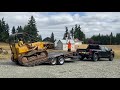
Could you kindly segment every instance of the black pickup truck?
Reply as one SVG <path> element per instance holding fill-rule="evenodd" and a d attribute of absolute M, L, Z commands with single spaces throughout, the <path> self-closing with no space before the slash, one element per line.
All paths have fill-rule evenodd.
<path fill-rule="evenodd" d="M 89 44 L 87 48 L 88 49 L 77 49 L 76 51 L 78 55 L 79 55 L 81 60 L 83 60 L 85 58 L 89 59 L 89 58 L 93 60 L 94 61 L 96 61 L 100 59 L 101 58 L 108 58 L 110 62 L 111 61 L 112 61 L 115 55 L 114 56 L 114 51 L 111 49 L 101 45 L 95 44 Z"/>

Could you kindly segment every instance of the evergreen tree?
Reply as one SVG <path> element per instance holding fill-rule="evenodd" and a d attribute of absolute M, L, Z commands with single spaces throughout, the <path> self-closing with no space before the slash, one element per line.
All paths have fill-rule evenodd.
<path fill-rule="evenodd" d="M 42 41 L 42 37 L 43 36 L 39 35 L 39 40 Z"/>
<path fill-rule="evenodd" d="M 42 36 L 40 35 L 38 35 L 37 41 L 42 41 Z"/>
<path fill-rule="evenodd" d="M 112 33 L 112 31 L 110 35 L 105 34 L 107 35 L 100 35 L 100 32 L 99 35 L 93 35 L 91 38 L 96 42 L 99 44 L 106 45 L 114 45 L 119 43 L 116 43 L 120 40 L 116 38 L 119 37 L 119 33 L 118 35 L 117 33 L 115 37 Z"/>
<path fill-rule="evenodd" d="M 53 31 L 50 38 L 52 39 L 50 40 L 53 44 L 55 42 L 54 35 Z"/>
<path fill-rule="evenodd" d="M 9 26 L 10 25 L 6 24 L 5 29 L 6 30 L 5 33 L 5 42 L 8 42 L 9 38 Z"/>
<path fill-rule="evenodd" d="M 24 32 L 28 33 L 28 34 L 33 36 L 37 41 L 38 37 L 38 31 L 37 30 L 35 18 L 32 16 L 31 17 L 29 21 L 28 20 L 28 25 L 25 25 L 24 30 Z"/>
<path fill-rule="evenodd" d="M 23 29 L 24 30 L 22 31 L 27 33 L 28 28 L 29 30 L 28 25 L 25 25 Z"/>
<path fill-rule="evenodd" d="M 75 28 L 72 28 L 69 33 L 67 26 L 66 29 L 66 31 L 65 31 L 63 39 L 65 40 L 67 36 L 69 40 L 70 38 L 71 40 L 70 33 L 73 39 L 74 38 L 80 40 L 85 41 L 85 35 L 81 30 L 80 24 L 79 27 L 76 23 Z"/>
<path fill-rule="evenodd" d="M 0 36 L 1 34 L 0 38 L 1 36 L 0 41 L 4 42 L 2 41 L 5 41 L 5 23 L 4 18 L 2 18 L 1 23 L 1 29 L 0 32 L 1 30 L 0 34 L 1 32 Z"/>
<path fill-rule="evenodd" d="M 75 28 L 74 37 L 80 40 L 83 40 L 84 42 L 85 36 L 85 35 L 81 30 L 80 24 L 79 27 L 76 23 Z"/>
<path fill-rule="evenodd" d="M 50 37 L 47 37 L 42 40 L 45 41 L 49 42 L 51 39 Z"/>
<path fill-rule="evenodd" d="M 74 37 L 74 29 L 72 28 L 70 32 L 72 37 L 73 39 Z"/>
<path fill-rule="evenodd" d="M 9 25 L 6 23 L 5 22 L 3 17 L 1 21 L 0 19 L 0 41 L 3 42 L 7 42 L 9 37 Z"/>
<path fill-rule="evenodd" d="M 74 31 L 74 37 L 75 39 L 78 38 L 78 27 L 76 23 Z"/>
<path fill-rule="evenodd" d="M 68 27 L 65 27 L 66 30 L 64 34 L 63 39 L 66 40 L 66 38 L 68 35 Z"/>
<path fill-rule="evenodd" d="M 23 32 L 23 28 L 20 26 L 18 26 L 17 31 L 18 33 Z"/>
<path fill-rule="evenodd" d="M 12 34 L 14 34 L 16 32 L 15 27 L 14 25 L 12 29 Z"/>
<path fill-rule="evenodd" d="M 110 38 L 110 45 L 114 44 L 112 43 L 114 38 L 113 35 L 113 33 L 111 31 Z"/>
<path fill-rule="evenodd" d="M 19 25 L 16 30 L 16 33 L 18 33 L 19 29 Z"/>
<path fill-rule="evenodd" d="M 115 39 L 116 43 L 117 44 L 119 45 L 120 43 L 120 33 L 117 33 L 116 36 L 116 41 Z"/>

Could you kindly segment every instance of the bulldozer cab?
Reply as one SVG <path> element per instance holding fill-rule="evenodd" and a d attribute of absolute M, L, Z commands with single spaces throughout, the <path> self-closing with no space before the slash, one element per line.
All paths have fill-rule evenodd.
<path fill-rule="evenodd" d="M 9 40 L 10 45 L 12 42 L 14 44 L 20 42 L 18 41 L 23 41 L 25 43 L 30 43 L 37 42 L 37 40 L 33 39 L 35 38 L 26 33 L 17 33 L 10 35 Z"/>

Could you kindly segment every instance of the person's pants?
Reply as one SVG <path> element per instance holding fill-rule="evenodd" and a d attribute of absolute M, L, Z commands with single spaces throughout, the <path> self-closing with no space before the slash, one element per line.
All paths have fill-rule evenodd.
<path fill-rule="evenodd" d="M 68 49 L 68 52 L 71 52 L 71 49 Z"/>

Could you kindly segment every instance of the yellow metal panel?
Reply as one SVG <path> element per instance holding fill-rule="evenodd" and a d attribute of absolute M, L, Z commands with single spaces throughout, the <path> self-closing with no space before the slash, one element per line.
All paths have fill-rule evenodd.
<path fill-rule="evenodd" d="M 21 46 L 20 47 L 17 43 L 16 46 L 15 46 L 18 54 L 21 54 L 26 52 L 29 51 L 28 47 L 25 45 Z"/>
<path fill-rule="evenodd" d="M 43 49 L 44 47 L 44 43 L 42 42 L 36 42 L 31 44 L 33 45 L 31 46 L 38 46 L 38 49 Z"/>

